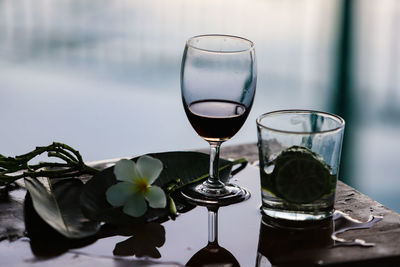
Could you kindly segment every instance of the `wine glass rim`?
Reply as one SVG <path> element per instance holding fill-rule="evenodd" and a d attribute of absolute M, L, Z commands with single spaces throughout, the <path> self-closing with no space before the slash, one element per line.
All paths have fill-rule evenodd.
<path fill-rule="evenodd" d="M 201 51 L 213 53 L 217 53 L 224 54 L 224 53 L 228 54 L 237 53 L 241 53 L 250 51 L 254 49 L 254 44 L 255 43 L 250 40 L 243 37 L 233 35 L 225 34 L 204 34 L 200 35 L 197 35 L 190 38 L 186 41 L 187 48 L 188 47 Z M 207 49 L 196 46 L 191 43 L 194 39 L 203 38 L 205 37 L 222 37 L 234 39 L 238 39 L 246 42 L 250 45 L 245 49 L 229 50 L 223 51 L 225 50 L 217 50 Z"/>
<path fill-rule="evenodd" d="M 298 134 L 302 135 L 306 134 L 310 135 L 319 134 L 330 133 L 340 131 L 345 127 L 345 120 L 339 116 L 328 112 L 314 110 L 298 109 L 287 109 L 285 110 L 280 110 L 268 112 L 261 115 L 256 119 L 256 123 L 258 127 L 270 130 L 271 131 L 283 133 Z M 271 117 L 277 115 L 281 115 L 283 114 L 315 114 L 333 119 L 334 121 L 338 122 L 339 125 L 326 130 L 312 131 L 302 131 L 288 130 L 278 129 L 273 127 L 267 126 L 261 122 L 264 118 Z"/>

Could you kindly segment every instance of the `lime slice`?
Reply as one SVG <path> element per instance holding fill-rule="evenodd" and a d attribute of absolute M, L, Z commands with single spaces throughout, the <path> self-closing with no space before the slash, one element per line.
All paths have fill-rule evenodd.
<path fill-rule="evenodd" d="M 307 148 L 295 146 L 288 149 L 281 153 L 276 160 L 274 171 L 274 180 L 276 193 L 282 198 L 288 202 L 301 204 L 310 203 L 321 198 L 325 194 L 330 192 L 331 175 L 329 166 L 320 157 Z"/>

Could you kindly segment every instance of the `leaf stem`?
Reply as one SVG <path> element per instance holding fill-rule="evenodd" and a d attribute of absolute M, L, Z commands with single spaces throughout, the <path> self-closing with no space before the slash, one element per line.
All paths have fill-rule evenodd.
<path fill-rule="evenodd" d="M 78 176 L 84 174 L 95 174 L 100 171 L 85 164 L 79 152 L 71 147 L 65 144 L 57 142 L 54 142 L 47 146 L 37 146 L 34 150 L 24 154 L 13 157 L 7 157 L 0 154 L 0 186 L 7 185 L 21 178 L 28 177 L 37 177 L 60 178 Z M 32 159 L 46 152 L 49 158 L 58 158 L 66 163 L 50 162 L 41 162 L 37 164 L 28 164 Z"/>

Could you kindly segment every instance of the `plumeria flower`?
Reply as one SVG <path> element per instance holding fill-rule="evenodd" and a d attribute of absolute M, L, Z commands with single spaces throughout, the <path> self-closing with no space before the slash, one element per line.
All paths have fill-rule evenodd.
<path fill-rule="evenodd" d="M 162 188 L 151 184 L 158 178 L 164 166 L 160 160 L 147 156 L 141 156 L 136 163 L 131 160 L 123 159 L 117 162 L 114 168 L 114 174 L 116 178 L 120 182 L 108 188 L 106 195 L 107 201 L 113 206 L 118 207 L 123 206 L 123 212 L 131 216 L 138 217 L 142 216 L 147 210 L 147 201 L 149 206 L 153 208 L 162 208 L 166 207 L 166 196 Z"/>

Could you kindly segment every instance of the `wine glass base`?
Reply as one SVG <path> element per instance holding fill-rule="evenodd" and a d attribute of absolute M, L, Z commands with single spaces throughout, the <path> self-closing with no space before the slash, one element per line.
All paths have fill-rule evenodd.
<path fill-rule="evenodd" d="M 222 190 L 222 194 L 215 193 L 215 194 L 209 192 L 205 193 L 195 187 L 186 187 L 182 189 L 181 193 L 186 199 L 189 202 L 196 205 L 211 207 L 216 207 L 225 206 L 241 202 L 250 198 L 250 192 L 246 189 L 234 184 L 226 183 Z"/>

